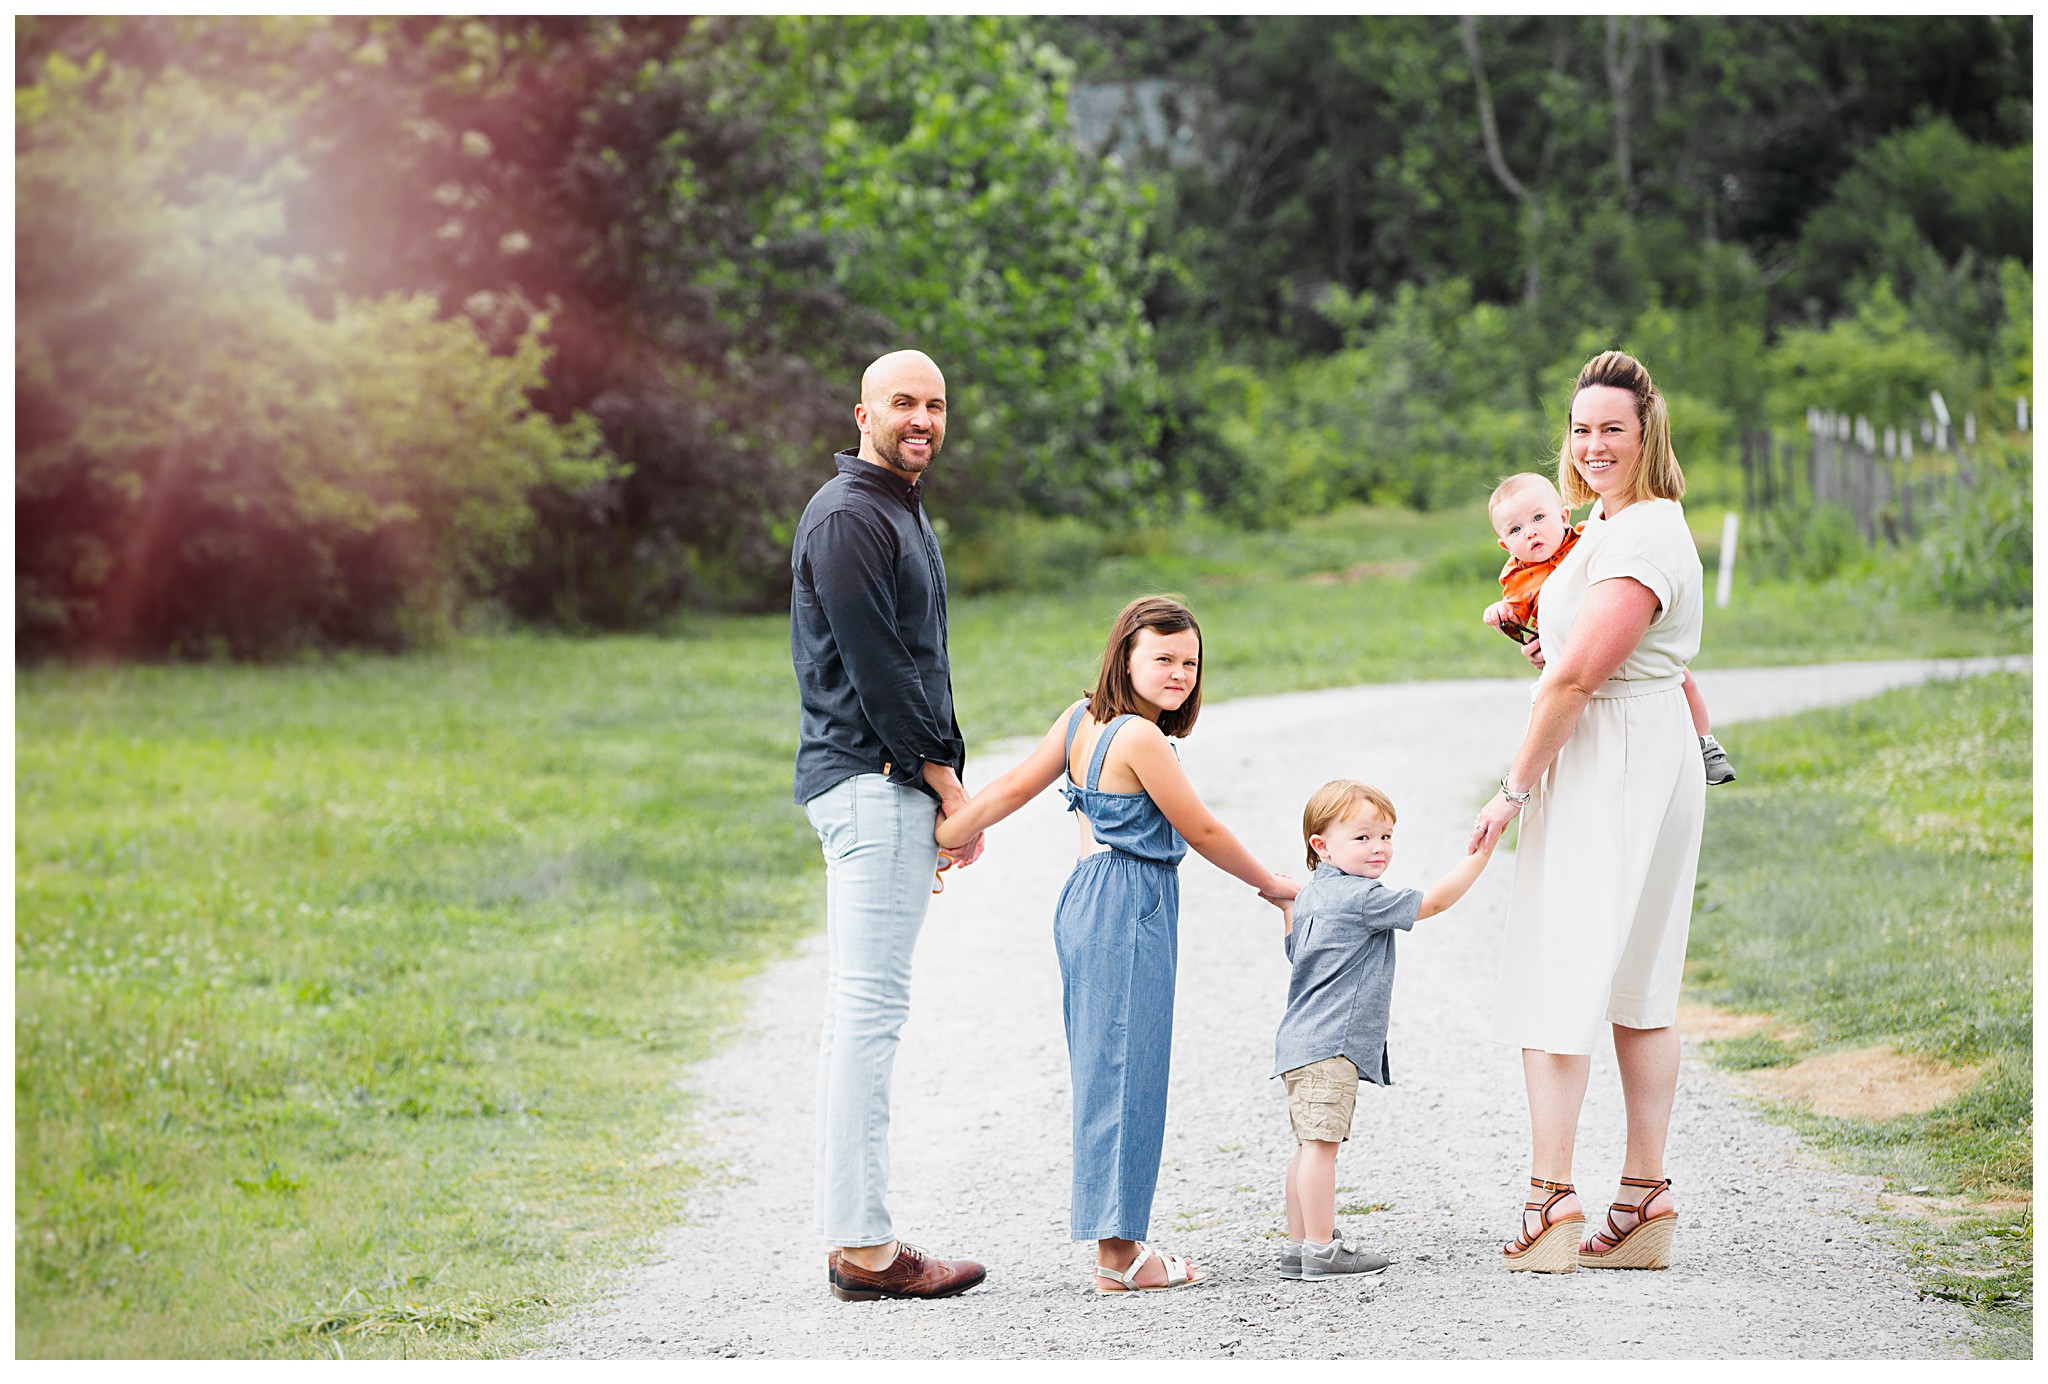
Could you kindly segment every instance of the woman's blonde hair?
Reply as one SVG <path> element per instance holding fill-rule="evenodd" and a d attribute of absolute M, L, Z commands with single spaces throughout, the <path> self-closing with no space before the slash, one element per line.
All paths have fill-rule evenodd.
<path fill-rule="evenodd" d="M 1162 635 L 1191 630 L 1195 633 L 1199 652 L 1202 636 L 1195 618 L 1184 604 L 1168 596 L 1144 596 L 1131 601 L 1119 614 L 1108 639 L 1094 692 L 1090 696 L 1090 715 L 1101 724 L 1125 712 L 1147 715 L 1147 708 L 1134 687 L 1129 670 L 1131 650 L 1140 629 L 1150 629 Z M 1192 729 L 1199 714 L 1203 681 L 1198 667 L 1195 684 L 1188 698 L 1177 708 L 1161 712 L 1156 723 L 1163 734 L 1184 738 Z"/>
<path fill-rule="evenodd" d="M 1355 779 L 1335 779 L 1326 783 L 1313 794 L 1304 808 L 1302 827 L 1308 867 L 1313 871 L 1320 863 L 1320 857 L 1308 838 L 1325 834 L 1330 826 L 1343 818 L 1361 803 L 1368 803 L 1390 823 L 1397 821 L 1394 807 L 1389 798 L 1378 789 Z"/>
<path fill-rule="evenodd" d="M 1654 498 L 1677 500 L 1683 497 L 1686 485 L 1671 443 L 1666 401 L 1646 369 L 1636 359 L 1620 351 L 1606 351 L 1589 360 L 1578 374 L 1570 398 L 1574 405 L 1580 393 L 1591 387 L 1604 386 L 1625 390 L 1633 396 L 1642 439 L 1641 453 L 1628 503 Z M 1567 423 L 1556 466 L 1561 500 L 1571 508 L 1596 498 L 1578 470 L 1571 451 L 1571 428 L 1568 405 Z"/>

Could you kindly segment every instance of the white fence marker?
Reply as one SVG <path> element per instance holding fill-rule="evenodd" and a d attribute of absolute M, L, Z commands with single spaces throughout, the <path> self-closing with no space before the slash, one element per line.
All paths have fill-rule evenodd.
<path fill-rule="evenodd" d="M 1738 528 L 1738 514 L 1732 510 L 1725 514 L 1720 553 L 1716 593 L 1716 608 L 1727 608 L 1731 597 Z"/>

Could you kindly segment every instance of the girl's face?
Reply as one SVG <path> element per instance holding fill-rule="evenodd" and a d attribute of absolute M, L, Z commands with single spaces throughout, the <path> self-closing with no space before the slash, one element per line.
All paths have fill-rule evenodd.
<path fill-rule="evenodd" d="M 1602 516 L 1610 517 L 1631 503 L 1642 451 L 1642 431 L 1633 394 L 1619 387 L 1600 385 L 1580 390 L 1570 410 L 1569 453 L 1587 487 L 1599 498 Z"/>
<path fill-rule="evenodd" d="M 1139 628 L 1132 644 L 1128 670 L 1133 688 L 1141 701 L 1161 714 L 1178 709 L 1194 692 L 1199 671 L 1200 645 L 1198 634 L 1191 629 L 1164 634 L 1150 628 Z"/>

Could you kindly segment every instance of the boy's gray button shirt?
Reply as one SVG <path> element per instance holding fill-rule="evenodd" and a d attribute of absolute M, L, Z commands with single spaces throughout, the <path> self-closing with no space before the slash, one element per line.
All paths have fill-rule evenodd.
<path fill-rule="evenodd" d="M 1349 1058 L 1366 1081 L 1391 1085 L 1386 1045 L 1395 962 L 1395 929 L 1411 930 L 1419 915 L 1421 890 L 1390 888 L 1377 879 L 1349 875 L 1324 862 L 1294 901 L 1294 926 L 1283 942 L 1292 967 L 1286 1010 L 1277 1032 L 1274 1076 L 1339 1054 Z"/>

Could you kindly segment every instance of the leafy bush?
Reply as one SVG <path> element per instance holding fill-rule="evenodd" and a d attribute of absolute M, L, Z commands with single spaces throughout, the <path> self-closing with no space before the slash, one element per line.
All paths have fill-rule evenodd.
<path fill-rule="evenodd" d="M 1972 485 L 1954 489 L 1937 506 L 1937 518 L 1920 544 L 1920 568 L 1927 590 L 1941 603 L 1966 609 L 1990 608 L 2031 609 L 2033 543 L 2030 453 L 2017 450 L 1980 458 Z"/>
<path fill-rule="evenodd" d="M 1527 387 L 1524 363 L 1530 356 L 1517 313 L 1472 300 L 1469 284 L 1456 280 L 1424 289 L 1405 285 L 1383 309 L 1364 299 L 1326 300 L 1326 313 L 1353 324 L 1344 350 L 1273 370 L 1212 362 L 1205 431 L 1227 462 L 1216 469 L 1237 484 L 1235 492 L 1217 497 L 1224 512 L 1247 522 L 1270 523 L 1281 511 L 1318 512 L 1345 501 L 1392 502 L 1427 511 L 1484 497 L 1501 474 L 1546 467 L 1553 447 L 1543 408 Z"/>
<path fill-rule="evenodd" d="M 1153 193 L 1115 165 L 1083 153 L 1072 140 L 1066 105 L 1073 64 L 1013 16 L 787 18 L 777 24 L 786 52 L 778 79 L 805 125 L 817 131 L 821 161 L 816 179 L 784 189 L 788 224 L 823 235 L 831 248 L 830 281 L 893 326 L 893 345 L 917 345 L 946 372 L 955 421 L 947 442 L 947 494 L 954 513 L 996 513 L 1021 503 L 1040 513 L 1120 514 L 1154 494 L 1158 478 L 1159 386 L 1142 293 L 1153 269 L 1143 248 Z"/>
<path fill-rule="evenodd" d="M 581 417 L 558 424 L 527 403 L 542 381 L 541 321 L 497 356 L 466 320 L 439 320 L 431 299 L 339 300 L 320 313 L 301 297 L 302 266 L 271 254 L 290 166 L 277 155 L 278 130 L 260 101 L 218 97 L 172 71 L 145 83 L 133 71 L 56 59 L 17 105 L 17 652 L 262 655 L 308 643 L 410 645 L 447 632 L 463 604 L 522 555 L 534 487 L 587 485 L 607 470 L 592 424 Z"/>
<path fill-rule="evenodd" d="M 951 591 L 965 596 L 1000 591 L 1048 592 L 1069 589 L 1083 581 L 1104 558 L 1107 539 L 1097 528 L 1074 516 L 1043 517 L 1013 513 L 978 526 L 960 540 L 945 542 L 948 585 Z"/>

